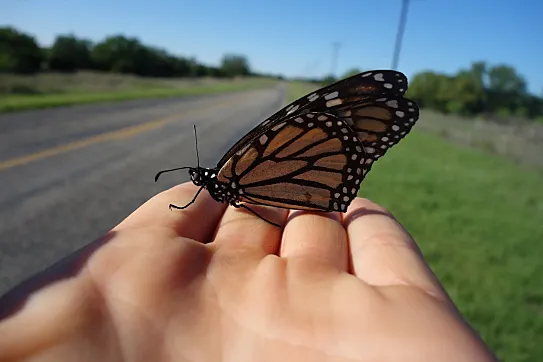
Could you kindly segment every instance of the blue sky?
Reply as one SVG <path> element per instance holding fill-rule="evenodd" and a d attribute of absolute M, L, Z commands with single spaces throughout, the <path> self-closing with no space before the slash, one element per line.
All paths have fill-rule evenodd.
<path fill-rule="evenodd" d="M 252 67 L 257 70 L 295 76 L 321 76 L 331 71 L 332 42 L 341 41 L 337 66 L 339 74 L 353 67 L 364 69 L 390 68 L 402 0 L 351 0 L 347 1 L 301 0 L 248 1 L 242 0 L 203 0 L 199 1 L 171 0 L 154 1 L 142 0 L 0 0 L 0 25 L 11 25 L 35 35 L 41 44 L 49 45 L 58 33 L 71 33 L 97 41 L 107 35 L 121 33 L 140 38 L 143 42 L 163 47 L 175 54 L 195 57 L 208 64 L 217 64 L 224 53 L 235 52 L 247 55 Z M 428 69 L 449 73 L 468 66 L 475 60 L 485 60 L 492 64 L 504 63 L 512 65 L 526 78 L 531 92 L 541 95 L 543 90 L 543 0 L 413 0 L 410 7 L 399 67 L 409 78 L 419 71 Z"/>

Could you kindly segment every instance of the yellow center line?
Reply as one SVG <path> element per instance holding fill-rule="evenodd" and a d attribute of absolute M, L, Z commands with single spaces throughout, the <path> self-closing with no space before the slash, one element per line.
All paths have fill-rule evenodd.
<path fill-rule="evenodd" d="M 103 142 L 128 138 L 144 132 L 147 132 L 165 125 L 188 115 L 211 109 L 207 108 L 185 112 L 182 116 L 178 114 L 169 116 L 134 126 L 127 127 L 114 131 L 107 132 L 99 135 L 47 149 L 31 154 L 10 159 L 0 162 L 0 170 L 6 169 L 53 156 L 92 145 Z M 227 104 L 231 104 L 230 100 L 216 104 L 214 108 Z"/>

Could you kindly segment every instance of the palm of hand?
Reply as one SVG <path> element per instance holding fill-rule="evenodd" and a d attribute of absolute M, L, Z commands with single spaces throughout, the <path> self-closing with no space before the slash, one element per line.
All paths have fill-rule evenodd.
<path fill-rule="evenodd" d="M 272 226 L 239 209 L 228 208 L 220 221 L 225 208 L 203 194 L 194 206 L 180 213 L 168 211 L 166 206 L 172 199 L 184 201 L 192 197 L 195 188 L 186 184 L 157 195 L 114 229 L 108 242 L 91 255 L 83 255 L 74 261 L 86 259 L 86 264 L 77 275 L 37 292 L 22 310 L 0 324 L 0 334 L 10 333 L 11 339 L 0 343 L 0 360 L 25 356 L 31 351 L 46 360 L 162 361 L 492 361 L 491 354 L 466 324 L 424 263 L 412 239 L 384 210 L 366 200 L 357 199 L 343 218 L 336 213 L 325 217 L 302 213 L 290 218 L 283 234 Z M 271 218 L 285 218 L 287 211 L 278 209 L 258 209 Z"/>

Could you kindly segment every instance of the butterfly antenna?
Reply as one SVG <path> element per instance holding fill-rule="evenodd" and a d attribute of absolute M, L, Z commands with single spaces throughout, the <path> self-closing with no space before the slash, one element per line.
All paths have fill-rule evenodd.
<path fill-rule="evenodd" d="M 180 207 L 181 206 L 177 206 L 173 204 L 170 204 L 169 206 L 170 210 L 173 208 L 181 210 L 186 208 L 195 202 L 196 199 L 201 191 L 203 190 L 204 186 L 202 186 L 197 192 L 194 197 L 189 203 L 184 206 Z"/>
<path fill-rule="evenodd" d="M 200 167 L 199 160 L 198 144 L 197 137 L 196 127 L 197 126 L 193 125 L 194 126 L 195 142 L 196 148 L 197 164 L 198 168 Z"/>
<path fill-rule="evenodd" d="M 187 169 L 191 167 L 181 167 L 179 168 L 175 168 L 171 169 L 163 170 L 157 173 L 155 177 L 155 182 L 156 182 L 161 174 L 173 171 Z"/>
<path fill-rule="evenodd" d="M 161 174 L 173 171 L 181 170 L 191 168 L 189 167 L 179 167 L 181 168 L 176 168 L 164 170 L 157 173 L 155 177 L 155 182 L 156 182 Z M 195 138 L 196 148 L 197 164 L 199 168 L 199 160 L 198 147 L 196 130 L 196 126 L 194 125 L 193 124 L 194 128 Z"/>

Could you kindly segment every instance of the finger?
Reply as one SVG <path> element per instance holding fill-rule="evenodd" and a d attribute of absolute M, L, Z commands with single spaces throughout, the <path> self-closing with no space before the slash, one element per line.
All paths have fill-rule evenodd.
<path fill-rule="evenodd" d="M 228 207 L 219 223 L 213 243 L 211 245 L 216 248 L 243 249 L 250 249 L 255 251 L 263 257 L 267 254 L 275 254 L 278 252 L 282 230 L 255 215 L 248 210 L 241 208 Z M 282 226 L 285 222 L 288 210 L 279 208 L 254 205 L 246 205 L 253 211 L 266 219 Z"/>
<path fill-rule="evenodd" d="M 125 228 L 146 227 L 153 226 L 164 227 L 172 230 L 175 235 L 190 238 L 199 241 L 206 242 L 211 239 L 217 224 L 226 208 L 226 204 L 220 203 L 212 199 L 206 189 L 202 190 L 192 204 L 185 209 L 181 210 L 173 209 L 170 210 L 169 205 L 174 204 L 180 206 L 184 206 L 193 200 L 199 188 L 189 182 L 175 186 L 154 196 L 135 211 L 112 230 L 116 231 Z"/>
<path fill-rule="evenodd" d="M 444 300 L 448 299 L 444 290 L 424 259 L 420 250 L 411 236 L 395 219 L 392 214 L 382 207 L 366 199 L 358 198 L 352 202 L 345 215 L 344 222 L 348 233 L 351 256 L 351 267 L 354 274 L 370 285 L 379 286 L 403 285 L 416 287 L 432 295 Z"/>
<path fill-rule="evenodd" d="M 348 271 L 348 245 L 346 232 L 341 221 L 341 214 L 335 212 L 331 213 L 314 213 L 302 211 L 290 211 L 289 220 L 284 231 L 281 245 L 280 256 L 289 259 L 296 259 L 308 262 L 312 264 L 317 263 L 333 267 L 343 271 Z"/>

